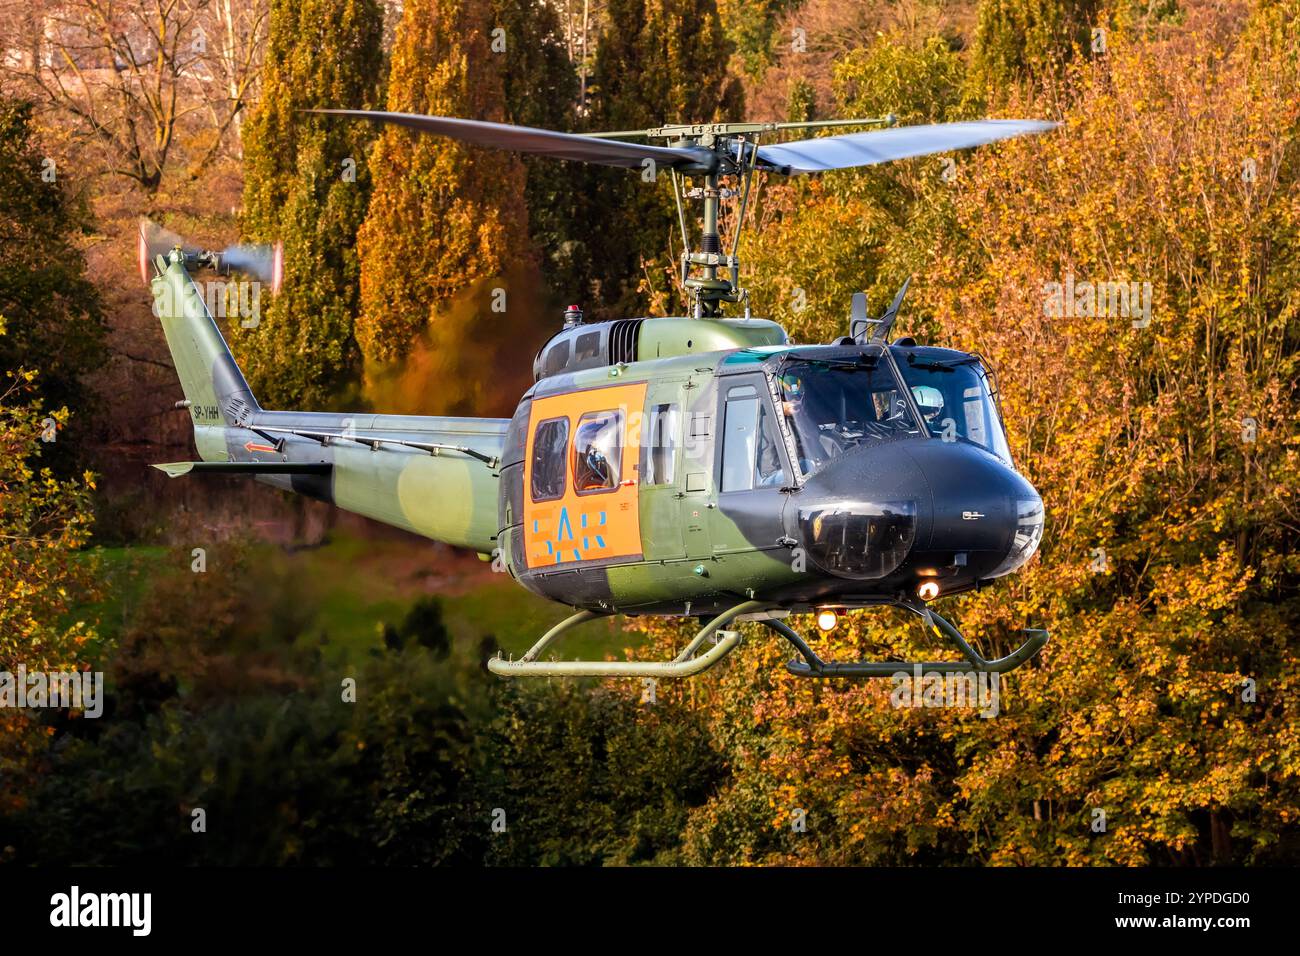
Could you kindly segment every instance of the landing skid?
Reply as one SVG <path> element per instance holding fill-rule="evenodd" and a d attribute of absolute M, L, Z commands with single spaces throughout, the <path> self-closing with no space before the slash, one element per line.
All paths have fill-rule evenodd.
<path fill-rule="evenodd" d="M 711 619 L 673 660 L 658 662 L 624 661 L 572 661 L 542 660 L 538 657 L 574 626 L 604 615 L 581 610 L 553 627 L 517 661 L 498 657 L 488 660 L 488 670 L 502 677 L 690 677 L 708 670 L 732 652 L 742 640 L 739 632 L 722 629 L 739 617 L 779 609 L 774 605 L 758 601 L 742 602 Z M 928 627 L 941 637 L 948 636 L 966 658 L 960 661 L 904 662 L 824 662 L 798 633 L 781 621 L 769 618 L 760 622 L 789 642 L 801 658 L 787 662 L 787 671 L 801 677 L 889 677 L 900 672 L 919 675 L 976 672 L 1006 673 L 1028 661 L 1048 642 L 1047 631 L 1026 628 L 1027 640 L 1010 655 L 991 661 L 982 657 L 953 625 L 926 606 L 903 599 L 886 603 L 905 608 L 922 617 Z M 713 647 L 696 656 L 710 637 L 714 639 Z"/>
<path fill-rule="evenodd" d="M 979 672 L 1004 673 L 1019 667 L 1035 655 L 1048 642 L 1048 632 L 1040 629 L 1024 629 L 1029 638 L 1010 654 L 992 661 L 985 659 L 967 641 L 956 627 L 928 607 L 908 601 L 895 601 L 891 605 L 905 608 L 921 616 L 927 627 L 941 637 L 948 636 L 966 658 L 960 661 L 904 662 L 887 661 L 877 662 L 826 662 L 819 657 L 797 632 L 781 621 L 767 620 L 762 623 L 791 643 L 802 658 L 789 661 L 786 666 L 789 672 L 798 676 L 817 678 L 836 677 L 890 677 L 899 673 L 915 675 Z"/>
<path fill-rule="evenodd" d="M 495 674 L 508 677 L 565 676 L 652 677 L 690 677 L 709 669 L 733 651 L 741 639 L 739 632 L 720 630 L 741 614 L 760 612 L 770 606 L 761 602 L 751 601 L 737 605 L 708 622 L 675 659 L 663 662 L 617 661 L 544 661 L 536 659 L 566 631 L 579 624 L 601 615 L 588 611 L 580 611 L 551 629 L 518 661 L 498 657 L 488 660 L 488 669 Z M 716 642 L 709 650 L 697 657 L 696 653 L 714 633 L 718 635 Z"/>

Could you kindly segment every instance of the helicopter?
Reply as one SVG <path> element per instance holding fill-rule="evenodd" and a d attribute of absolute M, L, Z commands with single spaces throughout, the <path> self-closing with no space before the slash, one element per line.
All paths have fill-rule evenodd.
<path fill-rule="evenodd" d="M 852 295 L 846 334 L 827 344 L 795 344 L 777 322 L 752 316 L 740 275 L 739 245 L 755 173 L 792 177 L 956 150 L 1047 131 L 1057 124 L 1033 120 L 989 120 L 898 127 L 894 117 L 797 123 L 710 123 L 608 133 L 574 133 L 419 114 L 337 109 L 312 112 L 393 125 L 474 144 L 641 171 L 669 170 L 683 241 L 680 278 L 689 298 L 689 314 L 588 322 L 576 305 L 534 359 L 534 380 L 509 419 L 263 410 L 254 397 L 191 275 L 194 270 L 241 271 L 279 284 L 279 248 L 240 246 L 218 252 L 191 249 L 145 224 L 139 235 L 140 260 L 182 387 L 200 460 L 154 465 L 168 475 L 239 474 L 480 555 L 527 589 L 573 610 L 517 660 L 497 654 L 487 668 L 501 677 L 690 677 L 717 665 L 741 644 L 739 623 L 758 622 L 794 647 L 787 671 L 812 678 L 1007 672 L 1029 661 L 1048 641 L 1046 631 L 1026 628 L 1024 643 L 1002 658 L 986 659 L 929 602 L 986 586 L 1026 564 L 1039 546 L 1045 518 L 1041 497 L 1015 467 L 1002 427 L 994 379 L 979 356 L 890 336 L 911 278 L 879 317 L 869 316 L 865 293 Z M 786 619 L 813 612 L 825 631 L 845 612 L 876 607 L 903 607 L 960 652 L 960 658 L 919 662 L 823 660 Z M 560 660 L 546 654 L 566 632 L 586 621 L 615 614 L 697 619 L 698 631 L 674 659 L 661 661 Z M 787 130 L 863 126 L 882 128 L 774 143 L 762 139 Z M 718 231 L 721 200 L 738 196 L 737 228 L 726 251 Z M 698 248 L 689 242 L 683 205 L 689 197 L 703 202 Z M 723 316 L 727 305 L 741 305 L 741 316 Z"/>

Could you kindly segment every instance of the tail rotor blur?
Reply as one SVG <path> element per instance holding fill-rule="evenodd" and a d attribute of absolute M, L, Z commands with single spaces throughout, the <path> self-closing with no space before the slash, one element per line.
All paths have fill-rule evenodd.
<path fill-rule="evenodd" d="M 224 276 L 235 272 L 249 276 L 264 284 L 274 294 L 279 292 L 283 278 L 283 245 L 278 241 L 272 244 L 236 244 L 221 250 L 204 250 L 186 243 L 183 237 L 146 218 L 141 218 L 137 239 L 138 265 L 142 281 L 149 283 L 155 258 L 160 255 L 165 256 L 178 249 L 190 268 L 209 268 Z"/>

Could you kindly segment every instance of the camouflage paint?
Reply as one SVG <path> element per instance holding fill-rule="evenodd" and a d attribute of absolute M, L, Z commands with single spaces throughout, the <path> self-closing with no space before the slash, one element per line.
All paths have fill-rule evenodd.
<path fill-rule="evenodd" d="M 253 398 L 199 292 L 177 257 L 169 263 L 160 258 L 154 264 L 161 273 L 152 283 L 156 307 L 184 391 L 201 460 L 277 463 L 326 462 L 332 465 L 330 475 L 258 475 L 257 481 L 331 502 L 345 509 L 442 542 L 488 554 L 496 547 L 498 472 L 479 460 L 451 451 L 430 452 L 384 444 L 378 450 L 344 439 L 321 442 L 311 438 L 261 431 L 275 427 L 467 446 L 489 455 L 500 455 L 507 420 L 361 414 L 263 411 Z"/>
<path fill-rule="evenodd" d="M 267 411 L 258 406 L 180 260 L 158 258 L 154 288 L 159 313 L 186 397 L 200 456 L 206 462 L 328 465 L 328 474 L 257 474 L 257 480 L 322 500 L 433 539 L 491 555 L 499 546 L 504 568 L 528 589 L 570 606 L 601 612 L 706 616 L 752 599 L 789 609 L 880 604 L 914 592 L 919 578 L 942 574 L 947 594 L 972 588 L 997 575 L 1015 529 L 1014 501 L 1036 493 L 1013 469 L 974 446 L 951 445 L 924 434 L 849 454 L 806 480 L 795 477 L 790 487 L 720 493 L 720 440 L 725 390 L 737 383 L 754 384 L 785 442 L 779 452 L 791 477 L 790 432 L 773 399 L 770 374 L 788 353 L 824 356 L 858 354 L 859 345 L 800 347 L 780 344 L 779 327 L 761 320 L 643 320 L 639 347 L 649 354 L 685 349 L 685 354 L 567 372 L 542 379 L 523 397 L 512 420 Z M 583 412 L 608 409 L 612 404 L 628 410 L 618 502 L 628 507 L 618 546 L 598 558 L 547 563 L 525 546 L 528 447 L 534 423 L 561 410 L 572 426 Z M 862 500 L 911 500 L 916 506 L 915 547 L 879 580 L 813 567 L 800 558 L 803 514 Z M 671 484 L 640 486 L 642 463 L 633 412 L 643 419 L 652 404 L 678 404 L 681 434 Z M 394 443 L 405 441 L 468 447 L 493 459 L 490 465 L 456 450 L 419 450 Z M 325 441 L 276 429 L 329 433 Z"/>

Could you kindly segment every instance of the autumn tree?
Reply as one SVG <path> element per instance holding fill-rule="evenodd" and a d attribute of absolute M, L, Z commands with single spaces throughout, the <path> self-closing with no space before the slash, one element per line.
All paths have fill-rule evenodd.
<path fill-rule="evenodd" d="M 81 406 L 86 398 L 83 377 L 102 362 L 104 329 L 99 292 L 86 276 L 84 256 L 75 243 L 76 234 L 87 226 L 86 212 L 66 193 L 56 165 L 42 155 L 33 138 L 31 104 L 0 96 L 0 314 L 7 319 L 7 334 L 0 338 L 0 367 L 14 369 L 26 363 L 44 370 L 36 385 L 38 396 L 51 407 Z M 47 450 L 59 453 L 70 445 L 66 441 Z"/>
<path fill-rule="evenodd" d="M 1101 4 L 1096 0 L 981 0 L 978 8 L 971 62 L 972 93 L 979 98 L 993 90 L 995 95 L 1002 95 L 1019 82 L 1040 85 L 1059 75 L 1062 68 L 1079 51 L 1092 49 L 1092 29 L 1105 27 L 1098 20 Z"/>
<path fill-rule="evenodd" d="M 1293 744 L 1300 663 L 1296 546 L 1299 323 L 1290 290 L 1300 248 L 1295 141 L 1300 128 L 1300 39 L 1294 2 L 1257 7 L 1244 31 L 1209 18 L 1160 37 L 1113 37 L 1105 62 L 1075 62 L 1063 75 L 1063 132 L 980 150 L 965 159 L 951 184 L 947 224 L 913 221 L 875 241 L 928 249 L 898 331 L 981 353 L 995 370 L 1015 460 L 1045 498 L 1048 524 L 1040 555 L 1013 578 L 939 606 L 991 654 L 1006 653 L 1025 625 L 1048 628 L 1052 641 L 1034 662 L 1003 679 L 999 716 L 986 720 L 970 710 L 896 709 L 889 680 L 826 688 L 778 673 L 784 650 L 766 641 L 691 687 L 689 700 L 713 713 L 711 734 L 729 742 L 734 775 L 688 824 L 687 857 L 697 862 L 1180 864 L 1283 862 L 1295 853 L 1300 777 Z M 909 616 L 874 613 L 847 621 L 816 643 L 827 659 L 934 657 L 935 650 Z M 1089 298 L 1108 283 L 1137 284 L 1138 298 L 1126 310 Z M 810 335 L 824 340 L 842 330 L 840 314 L 808 322 Z M 1050 289 L 1069 280 L 1078 291 L 1067 309 L 1054 307 Z M 827 223 L 828 206 L 800 206 L 786 215 Z M 1047 97 L 1019 104 L 1025 115 L 1046 115 Z M 806 813 L 806 833 L 791 832 L 793 809 Z M 790 253 L 813 255 L 811 234 Z"/>
<path fill-rule="evenodd" d="M 477 410 L 503 357 L 529 338 L 527 327 L 535 314 L 528 297 L 536 284 L 536 261 L 529 244 L 525 167 L 518 156 L 507 151 L 470 147 L 452 140 L 389 127 L 379 136 L 369 163 L 377 181 L 368 216 L 357 238 L 361 265 L 361 303 L 356 335 L 372 382 L 382 383 L 415 350 L 429 375 L 411 382 L 419 409 L 432 413 Z M 405 6 L 393 50 L 387 105 L 389 110 L 504 122 L 507 118 L 504 77 L 516 43 L 523 49 L 527 40 L 496 24 L 496 9 L 486 0 L 418 0 Z M 404 400 L 391 389 L 379 388 L 387 410 Z M 523 89 L 516 89 L 517 105 L 523 114 Z"/>
<path fill-rule="evenodd" d="M 509 52 L 501 64 L 502 97 L 508 123 L 565 131 L 574 129 L 578 121 L 579 79 L 583 49 L 581 42 L 573 43 L 575 57 L 571 58 L 556 6 L 541 0 L 493 0 L 494 25 L 503 30 Z M 552 307 L 565 304 L 555 298 L 569 299 L 580 287 L 589 265 L 574 256 L 575 240 L 579 239 L 582 225 L 576 214 L 579 207 L 575 165 L 542 156 L 522 155 L 526 176 L 525 194 L 531 243 L 540 263 Z"/>
<path fill-rule="evenodd" d="M 627 130 L 673 123 L 693 123 L 740 119 L 743 106 L 740 84 L 726 72 L 731 46 L 723 31 L 714 0 L 611 0 L 594 60 L 590 127 L 599 130 Z M 643 311 L 653 294 L 664 299 L 680 248 L 672 248 L 678 229 L 666 171 L 656 171 L 652 178 L 641 171 L 591 169 L 583 177 L 586 235 L 576 239 L 593 268 L 593 310 L 609 318 Z M 618 243 L 603 241 L 616 228 Z"/>
<path fill-rule="evenodd" d="M 594 68 L 595 101 L 593 105 L 593 123 L 600 128 L 621 129 L 676 122 L 701 122 L 731 118 L 728 113 L 739 108 L 737 84 L 725 72 L 729 49 L 714 0 L 612 0 L 608 7 L 606 25 L 597 47 Z"/>
<path fill-rule="evenodd" d="M 783 15 L 801 6 L 804 0 L 716 0 L 721 22 L 743 73 L 757 80 L 761 80 L 766 69 L 778 58 L 776 50 L 780 37 L 778 26 Z"/>
<path fill-rule="evenodd" d="M 91 530 L 93 477 L 88 473 L 71 479 L 59 479 L 43 460 L 52 424 L 67 423 L 68 409 L 47 407 L 36 396 L 39 379 L 34 369 L 20 369 L 5 374 L 0 384 L 0 538 L 4 543 L 0 550 L 0 671 L 14 673 L 20 665 L 31 671 L 72 671 L 83 665 L 94 631 L 84 620 L 68 621 L 74 602 L 86 600 L 93 590 L 90 565 L 75 554 L 87 541 Z M 0 812 L 9 809 L 28 779 L 46 735 L 28 713 L 9 707 L 0 709 Z M 0 318 L 0 344 L 7 338 L 6 322 Z"/>
<path fill-rule="evenodd" d="M 234 330 L 232 344 L 259 399 L 270 405 L 332 407 L 347 403 L 355 392 L 360 356 L 354 333 L 354 318 L 360 303 L 360 265 L 355 243 L 370 199 L 371 175 L 367 154 L 374 133 L 369 124 L 304 112 L 316 108 L 374 108 L 379 104 L 382 16 L 377 0 L 273 0 L 261 102 L 247 124 L 243 230 L 250 239 L 284 242 L 284 280 L 281 294 L 264 306 L 257 326 Z"/>
<path fill-rule="evenodd" d="M 52 5 L 29 4 L 25 10 L 12 3 L 0 18 L 0 41 L 7 51 L 0 72 L 14 81 L 17 88 L 91 146 L 104 170 L 134 183 L 147 195 L 156 194 L 167 175 L 180 165 L 196 178 L 238 135 L 244 112 L 254 94 L 265 36 L 266 0 L 66 0 Z"/>

